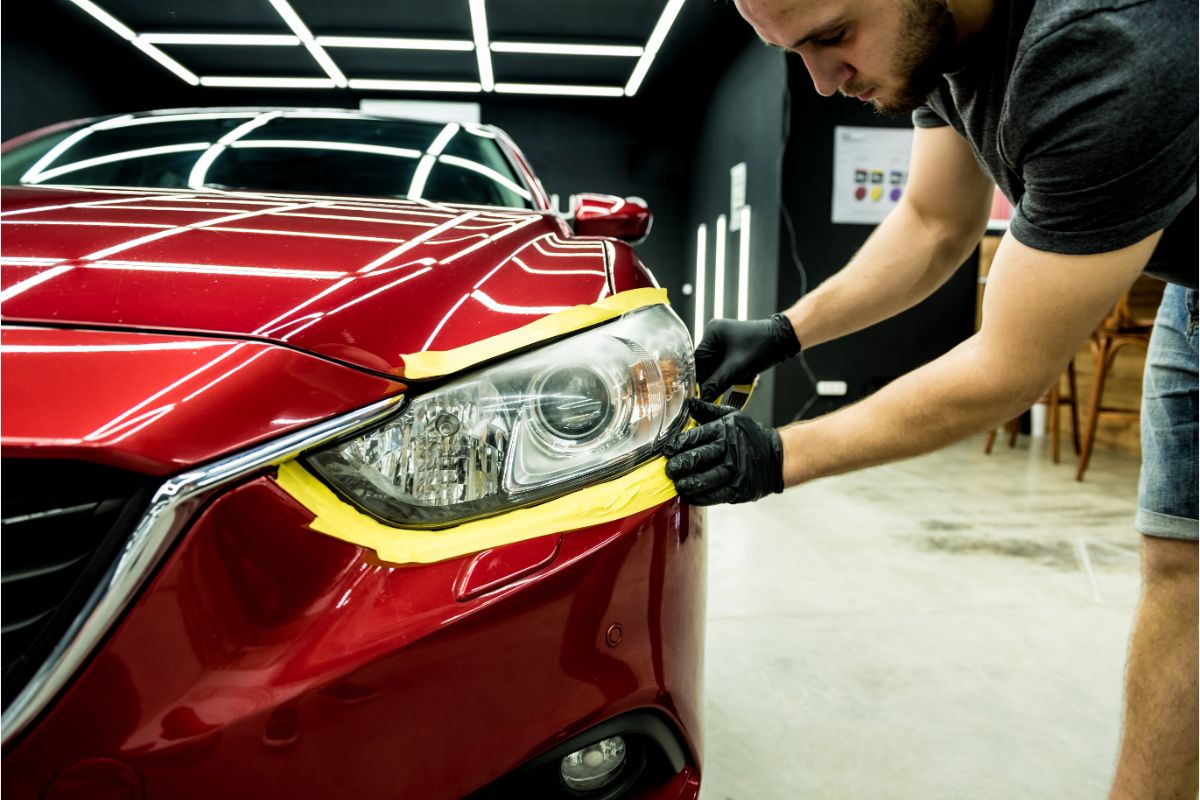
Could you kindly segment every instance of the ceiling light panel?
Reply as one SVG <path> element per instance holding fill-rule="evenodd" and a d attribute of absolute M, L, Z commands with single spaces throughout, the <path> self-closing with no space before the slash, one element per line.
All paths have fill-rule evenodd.
<path fill-rule="evenodd" d="M 684 5 L 684 0 L 619 0 L 567 3 L 554 14 L 547 14 L 544 5 L 523 0 L 446 0 L 435 3 L 377 3 L 365 0 L 177 0 L 168 5 L 137 0 L 69 0 L 111 35 L 119 36 L 181 80 L 194 85 L 257 88 L 346 88 L 380 92 L 470 91 L 608 97 L 618 85 L 625 96 L 634 96 L 641 88 Z M 380 36 L 352 35 L 378 31 Z"/>

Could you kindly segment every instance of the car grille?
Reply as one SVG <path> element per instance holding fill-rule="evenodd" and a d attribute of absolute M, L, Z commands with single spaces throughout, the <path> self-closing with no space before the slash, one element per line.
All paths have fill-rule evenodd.
<path fill-rule="evenodd" d="M 0 466 L 3 476 L 3 498 L 0 502 L 0 546 L 4 555 L 0 568 L 0 650 L 3 705 L 6 709 L 59 641 L 104 576 L 147 505 L 153 484 L 142 476 L 90 463 L 39 459 L 4 459 Z"/>

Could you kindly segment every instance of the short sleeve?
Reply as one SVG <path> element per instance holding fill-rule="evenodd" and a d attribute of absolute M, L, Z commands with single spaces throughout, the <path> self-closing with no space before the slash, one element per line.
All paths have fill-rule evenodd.
<path fill-rule="evenodd" d="M 929 128 L 944 127 L 948 125 L 948 122 L 940 116 L 931 108 L 927 104 L 919 107 L 912 112 L 912 122 L 915 128 Z"/>
<path fill-rule="evenodd" d="M 1128 246 L 1169 225 L 1196 195 L 1197 146 L 1197 86 L 1196 3 L 1148 3 L 1084 15 L 1054 29 L 1017 57 L 1000 123 L 999 144 L 1002 158 L 1024 183 L 1024 191 L 1015 208 L 1010 230 L 1017 240 L 1035 249 L 1066 254 L 1084 254 L 1106 252 Z"/>

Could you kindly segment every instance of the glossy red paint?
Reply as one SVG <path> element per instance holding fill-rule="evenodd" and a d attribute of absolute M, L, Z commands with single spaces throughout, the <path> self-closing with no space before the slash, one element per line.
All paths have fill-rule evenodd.
<path fill-rule="evenodd" d="M 93 759 L 114 759 L 140 775 L 147 797 L 193 798 L 328 797 L 460 798 L 595 723 L 632 709 L 655 709 L 684 734 L 690 768 L 644 797 L 695 798 L 700 760 L 700 660 L 703 652 L 704 556 L 702 516 L 675 500 L 629 518 L 565 534 L 554 558 L 534 573 L 465 602 L 455 599 L 455 578 L 472 556 L 436 564 L 399 567 L 376 563 L 359 548 L 307 529 L 311 516 L 264 475 L 222 495 L 204 512 L 118 629 L 49 714 L 5 758 L 3 779 L 6 797 L 36 797 L 44 786 Z M 605 644 L 605 631 L 617 621 L 625 633 L 618 647 Z"/>
<path fill-rule="evenodd" d="M 240 336 L 274 341 L 374 370 L 402 375 L 404 353 L 450 349 L 517 328 L 552 311 L 598 300 L 625 284 L 650 285 L 649 274 L 626 245 L 608 240 L 564 238 L 560 221 L 548 213 L 435 207 L 410 202 L 254 195 L 254 199 L 188 192 L 109 192 L 41 187 L 5 189 L 3 221 L 4 261 L 0 277 L 6 321 L 119 327 Z"/>
<path fill-rule="evenodd" d="M 642 241 L 649 233 L 652 221 L 651 212 L 644 202 L 636 198 L 622 198 L 610 195 L 592 194 L 580 194 L 576 196 L 573 212 L 576 235 L 611 237 L 633 242 Z"/>
<path fill-rule="evenodd" d="M 461 797 L 606 719 L 640 708 L 658 711 L 683 737 L 689 766 L 639 797 L 695 800 L 699 790 L 704 589 L 703 515 L 675 500 L 621 520 L 434 564 L 397 566 L 308 527 L 312 517 L 262 472 L 213 494 L 86 666 L 5 754 L 1 781 L 8 797 Z M 611 238 L 578 237 L 550 208 L 544 191 L 514 144 L 495 132 L 532 192 L 538 211 L 448 206 L 375 198 L 53 187 L 5 188 L 0 196 L 4 457 L 88 459 L 157 476 L 174 473 L 401 392 L 405 353 L 456 348 L 518 327 L 554 311 L 656 283 L 631 247 Z"/>
<path fill-rule="evenodd" d="M 404 385 L 278 346 L 263 343 L 135 332 L 97 331 L 6 326 L 0 333 L 0 355 L 3 359 L 4 380 L 0 387 L 4 412 L 0 443 L 4 457 L 85 459 L 152 475 L 167 475 L 401 392 Z"/>

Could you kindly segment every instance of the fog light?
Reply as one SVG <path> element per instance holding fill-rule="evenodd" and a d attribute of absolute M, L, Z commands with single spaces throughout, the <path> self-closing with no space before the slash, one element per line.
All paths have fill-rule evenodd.
<path fill-rule="evenodd" d="M 571 753 L 561 759 L 560 768 L 560 776 L 567 787 L 576 791 L 587 791 L 605 786 L 617 777 L 625 761 L 626 748 L 622 736 L 613 736 Z"/>

